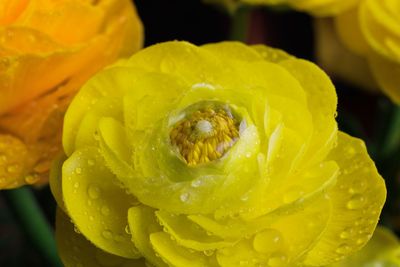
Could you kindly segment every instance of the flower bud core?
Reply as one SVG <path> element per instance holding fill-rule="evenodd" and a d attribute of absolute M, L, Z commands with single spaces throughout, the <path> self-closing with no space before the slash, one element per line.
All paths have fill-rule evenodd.
<path fill-rule="evenodd" d="M 216 102 L 204 102 L 187 108 L 184 118 L 175 124 L 170 132 L 170 140 L 172 145 L 176 147 L 183 159 L 189 166 L 193 166 L 204 163 L 210 162 L 220 158 L 235 144 L 239 137 L 239 129 L 240 121 L 233 114 L 230 107 L 228 105 Z"/>

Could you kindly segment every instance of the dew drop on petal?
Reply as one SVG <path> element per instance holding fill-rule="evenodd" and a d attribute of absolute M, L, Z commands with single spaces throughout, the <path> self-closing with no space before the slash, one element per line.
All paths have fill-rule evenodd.
<path fill-rule="evenodd" d="M 349 228 L 351 229 L 346 229 L 340 233 L 340 238 L 343 239 L 348 239 L 352 236 L 354 231 L 352 230 L 354 229 Z"/>
<path fill-rule="evenodd" d="M 11 165 L 7 167 L 7 171 L 10 173 L 14 173 L 18 172 L 19 166 L 20 165 L 14 164 L 12 165 Z"/>
<path fill-rule="evenodd" d="M 28 184 L 33 184 L 39 181 L 40 178 L 38 174 L 30 174 L 26 176 L 25 177 L 25 182 Z"/>
<path fill-rule="evenodd" d="M 106 239 L 112 239 L 113 235 L 112 235 L 111 231 L 107 230 L 105 230 L 102 232 L 102 236 Z"/>
<path fill-rule="evenodd" d="M 108 206 L 104 205 L 103 207 L 102 205 L 101 212 L 104 216 L 108 216 L 110 212 L 110 208 L 109 210 Z"/>
<path fill-rule="evenodd" d="M 75 188 L 78 188 L 79 186 L 79 182 L 75 182 L 74 185 Z"/>
<path fill-rule="evenodd" d="M 189 193 L 184 193 L 180 195 L 180 200 L 183 202 L 187 202 L 189 198 Z"/>
<path fill-rule="evenodd" d="M 269 253 L 274 252 L 280 249 L 283 243 L 282 236 L 280 232 L 274 229 L 268 229 L 255 235 L 254 239 L 253 240 L 253 247 L 257 252 L 264 253 Z"/>
<path fill-rule="evenodd" d="M 336 250 L 336 253 L 341 254 L 346 254 L 350 252 L 351 248 L 347 245 L 343 245 L 339 246 Z"/>
<path fill-rule="evenodd" d="M 278 255 L 274 255 L 272 256 L 271 257 L 268 261 L 268 266 L 273 267 L 282 267 L 287 265 L 287 259 L 286 255 L 282 254 Z"/>
<path fill-rule="evenodd" d="M 352 194 L 358 194 L 362 193 L 366 190 L 367 186 L 368 185 L 364 182 L 366 181 L 355 181 L 349 189 L 349 193 Z"/>
<path fill-rule="evenodd" d="M 365 197 L 360 194 L 355 194 L 347 203 L 347 208 L 352 210 L 359 209 L 363 207 L 365 203 Z"/>
<path fill-rule="evenodd" d="M 79 167 L 78 166 L 75 170 L 75 171 L 77 174 L 81 174 L 82 173 L 82 169 Z"/>
<path fill-rule="evenodd" d="M 126 225 L 125 228 L 125 232 L 130 235 L 131 233 L 131 231 L 129 225 Z"/>
<path fill-rule="evenodd" d="M 88 190 L 88 194 L 90 198 L 95 199 L 99 198 L 101 192 L 100 188 L 94 185 L 89 185 Z"/>
<path fill-rule="evenodd" d="M 204 250 L 203 253 L 207 256 L 212 256 L 214 254 L 214 250 Z"/>
<path fill-rule="evenodd" d="M 123 242 L 124 240 L 124 236 L 121 234 L 118 234 L 114 235 L 114 240 L 117 242 Z"/>
<path fill-rule="evenodd" d="M 363 236 L 365 237 L 360 237 L 356 240 L 356 244 L 359 245 L 366 243 L 368 239 L 368 236 Z"/>
<path fill-rule="evenodd" d="M 202 181 L 197 179 L 195 181 L 194 179 L 191 183 L 191 186 L 194 187 L 199 187 L 202 183 Z"/>
<path fill-rule="evenodd" d="M 74 225 L 74 232 L 78 234 L 81 234 L 80 230 L 77 228 L 78 227 Z"/>

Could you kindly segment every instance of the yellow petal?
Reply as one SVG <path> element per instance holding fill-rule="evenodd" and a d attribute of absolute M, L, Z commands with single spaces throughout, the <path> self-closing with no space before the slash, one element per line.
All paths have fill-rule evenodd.
<path fill-rule="evenodd" d="M 121 103 L 121 98 L 110 97 L 109 98 L 98 100 L 92 109 L 83 115 L 82 121 L 79 126 L 75 139 L 75 149 L 79 149 L 88 146 L 97 146 L 99 138 L 99 134 L 98 129 L 99 123 L 103 116 L 112 117 L 122 122 L 122 111 L 120 107 Z"/>
<path fill-rule="evenodd" d="M 284 60 L 295 58 L 284 51 L 279 49 L 269 47 L 265 45 L 253 45 L 252 48 L 258 53 L 259 53 L 262 58 L 267 61 L 272 62 L 278 63 Z"/>
<path fill-rule="evenodd" d="M 330 210 L 329 201 L 320 196 L 303 206 L 300 202 L 296 205 L 301 207 L 295 208 L 295 212 L 288 215 L 283 212 L 262 229 L 243 239 L 238 243 L 231 247 L 219 249 L 217 253 L 217 258 L 220 265 L 228 267 L 233 266 L 252 266 L 265 265 L 276 266 L 287 266 L 298 261 L 301 256 L 309 250 L 322 233 L 330 216 Z"/>
<path fill-rule="evenodd" d="M 220 43 L 208 44 L 201 46 L 219 57 L 223 57 L 231 60 L 250 61 L 258 61 L 261 59 L 259 54 L 250 47 L 242 43 L 238 42 L 218 42 Z"/>
<path fill-rule="evenodd" d="M 334 117 L 336 112 L 337 98 L 334 86 L 327 75 L 313 63 L 303 60 L 288 60 L 279 63 L 284 67 L 300 82 L 306 94 L 308 107 L 311 114 L 313 125 L 314 126 L 313 133 L 310 139 L 310 144 L 304 156 L 303 160 L 299 165 L 305 168 L 314 164 L 322 160 L 332 148 L 336 138 L 337 126 Z"/>
<path fill-rule="evenodd" d="M 182 267 L 192 266 L 195 267 L 212 267 L 217 265 L 213 264 L 212 259 L 207 256 L 201 252 L 193 252 L 178 245 L 164 232 L 157 232 L 150 235 L 150 241 L 155 250 L 160 256 L 169 266 Z"/>
<path fill-rule="evenodd" d="M 231 246 L 236 242 L 233 241 L 225 240 L 216 236 L 211 235 L 204 230 L 198 227 L 184 215 L 177 215 L 162 211 L 157 211 L 156 215 L 160 223 L 168 233 L 178 244 L 186 248 L 195 250 L 200 251 L 213 250 L 224 247 Z"/>
<path fill-rule="evenodd" d="M 96 148 L 89 147 L 75 152 L 64 162 L 62 170 L 62 188 L 66 209 L 77 227 L 88 239 L 98 247 L 112 254 L 128 258 L 137 258 L 141 256 L 130 240 L 131 236 L 125 230 L 127 223 L 127 213 L 130 206 L 137 204 L 136 199 L 132 196 L 127 194 L 116 182 L 116 178 L 104 165 L 104 161 Z"/>
<path fill-rule="evenodd" d="M 142 74 L 142 71 L 134 69 L 115 67 L 104 70 L 101 75 L 94 76 L 91 80 L 86 83 L 71 103 L 65 117 L 63 140 L 64 149 L 67 155 L 71 155 L 75 148 L 77 131 L 78 132 L 86 113 L 87 114 L 93 110 L 100 116 L 105 113 L 107 114 L 109 110 L 105 104 L 108 100 L 101 100 L 98 107 L 96 108 L 98 100 L 104 98 L 119 98 L 123 93 L 131 89 L 130 85 Z M 122 111 L 122 107 L 114 105 L 112 109 L 115 115 L 118 110 Z M 86 133 L 91 136 L 84 139 L 90 139 L 93 135 L 90 133 Z"/>
<path fill-rule="evenodd" d="M 78 233 L 70 218 L 58 208 L 56 216 L 56 238 L 59 255 L 63 263 L 66 267 L 74 267 L 78 266 L 91 267 L 105 267 L 109 266 L 122 267 L 127 267 L 131 266 L 140 267 L 146 267 L 144 258 L 138 259 L 128 259 L 110 254 L 96 247 L 83 236 L 82 234 Z"/>
<path fill-rule="evenodd" d="M 336 161 L 340 168 L 341 173 L 338 177 L 337 184 L 328 193 L 332 206 L 332 215 L 324 232 L 321 238 L 314 248 L 308 253 L 304 262 L 306 265 L 317 266 L 328 264 L 340 260 L 347 255 L 360 249 L 370 238 L 375 228 L 386 197 L 386 191 L 384 182 L 378 173 L 373 162 L 368 156 L 365 145 L 361 140 L 349 136 L 343 133 L 339 132 L 338 145 L 329 153 L 328 158 Z"/>
<path fill-rule="evenodd" d="M 130 208 L 128 212 L 128 216 L 129 228 L 132 235 L 132 241 L 140 252 L 149 262 L 158 267 L 164 267 L 169 266 L 161 260 L 156 254 L 151 245 L 150 240 L 150 235 L 157 232 L 162 231 L 162 227 L 158 223 L 154 214 L 155 210 L 143 205 Z"/>

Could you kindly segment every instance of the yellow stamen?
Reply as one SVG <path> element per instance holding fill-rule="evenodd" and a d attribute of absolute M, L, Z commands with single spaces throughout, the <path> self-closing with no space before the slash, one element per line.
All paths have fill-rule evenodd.
<path fill-rule="evenodd" d="M 235 143 L 239 137 L 239 122 L 232 115 L 232 114 L 222 107 L 217 107 L 213 106 L 197 110 L 182 120 L 175 124 L 170 133 L 170 138 L 172 145 L 176 146 L 183 159 L 184 159 L 189 166 L 194 166 L 198 164 L 205 163 L 221 158 Z"/>

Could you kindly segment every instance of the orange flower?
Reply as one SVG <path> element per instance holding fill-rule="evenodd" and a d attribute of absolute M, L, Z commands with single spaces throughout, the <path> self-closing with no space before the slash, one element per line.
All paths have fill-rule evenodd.
<path fill-rule="evenodd" d="M 73 95 L 86 80 L 101 68 L 120 57 L 128 55 L 142 47 L 143 37 L 142 24 L 130 0 L 62 0 L 58 1 L 46 0 L 8 0 L 0 2 L 0 189 L 16 188 L 24 184 L 46 183 L 51 160 L 60 149 L 62 121 L 63 115 Z"/>

